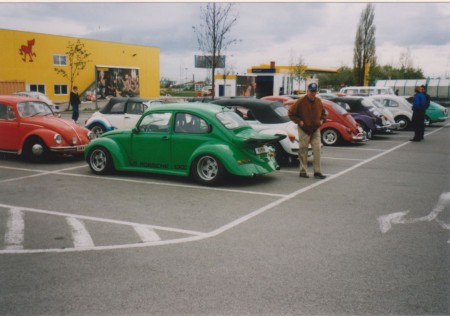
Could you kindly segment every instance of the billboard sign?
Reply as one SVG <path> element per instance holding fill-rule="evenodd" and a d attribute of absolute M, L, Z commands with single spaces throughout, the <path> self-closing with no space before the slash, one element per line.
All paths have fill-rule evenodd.
<path fill-rule="evenodd" d="M 212 56 L 201 56 L 195 55 L 195 68 L 212 68 L 213 60 Z M 216 64 L 215 68 L 225 68 L 225 56 L 216 56 Z"/>
<path fill-rule="evenodd" d="M 117 97 L 115 96 L 129 97 L 140 96 L 139 68 L 112 66 L 99 66 L 97 65 L 95 69 L 96 75 L 96 93 L 97 99 L 104 99 L 107 97 Z"/>

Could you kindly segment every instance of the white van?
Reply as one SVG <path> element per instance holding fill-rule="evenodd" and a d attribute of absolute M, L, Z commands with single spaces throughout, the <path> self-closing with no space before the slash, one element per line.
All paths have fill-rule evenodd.
<path fill-rule="evenodd" d="M 352 87 L 347 87 L 341 88 L 340 92 L 349 95 L 365 95 L 369 96 L 374 95 L 396 95 L 391 87 L 385 87 L 363 86 L 350 86 Z"/>

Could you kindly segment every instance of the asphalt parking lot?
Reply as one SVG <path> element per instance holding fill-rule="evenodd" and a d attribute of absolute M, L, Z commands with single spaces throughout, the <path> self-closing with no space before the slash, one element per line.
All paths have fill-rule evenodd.
<path fill-rule="evenodd" d="M 298 178 L 298 166 L 286 166 L 279 171 L 252 179 L 230 178 L 223 186 L 211 188 L 196 185 L 192 179 L 148 174 L 115 173 L 109 176 L 95 176 L 82 158 L 56 159 L 48 163 L 32 164 L 10 156 L 0 156 L 0 314 L 130 314 L 231 314 L 449 314 L 450 210 L 449 124 L 437 124 L 426 129 L 426 141 L 419 143 L 410 143 L 411 130 L 376 136 L 372 141 L 362 144 L 322 148 L 322 169 L 328 178 L 324 180 Z"/>

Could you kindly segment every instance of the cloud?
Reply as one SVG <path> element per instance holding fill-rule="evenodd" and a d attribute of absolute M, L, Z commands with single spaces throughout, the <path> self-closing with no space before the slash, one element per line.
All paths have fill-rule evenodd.
<path fill-rule="evenodd" d="M 106 3 L 73 2 L 69 3 L 0 3 L 0 28 L 28 31 L 158 47 L 161 53 L 161 76 L 180 78 L 180 68 L 204 77 L 206 70 L 194 69 L 194 55 L 199 53 L 196 36 L 191 27 L 201 24 L 201 9 L 206 3 L 158 2 L 151 3 L 135 2 Z M 241 73 L 251 66 L 274 61 L 279 65 L 288 65 L 291 57 L 302 56 L 308 65 L 326 68 L 352 64 L 354 39 L 361 12 L 365 9 L 366 3 L 335 3 L 279 2 L 267 3 L 244 2 L 232 4 L 239 18 L 229 37 L 242 41 L 229 47 L 226 53 L 230 68 Z M 415 3 L 375 3 L 376 40 L 378 60 L 382 63 L 396 63 L 404 49 L 411 48 L 415 66 L 430 74 L 441 74 L 449 71 L 450 56 L 444 53 L 450 45 L 450 3 Z"/>

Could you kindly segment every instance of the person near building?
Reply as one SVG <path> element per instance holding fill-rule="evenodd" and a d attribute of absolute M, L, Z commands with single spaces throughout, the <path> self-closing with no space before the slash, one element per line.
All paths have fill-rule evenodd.
<path fill-rule="evenodd" d="M 409 141 L 421 141 L 424 139 L 424 135 L 425 123 L 424 124 L 425 117 L 425 113 L 427 105 L 427 102 L 425 94 L 421 92 L 421 88 L 418 86 L 416 86 L 415 91 L 416 92 L 414 96 L 412 108 L 413 112 L 412 121 L 412 125 L 414 132 L 414 137 Z"/>
<path fill-rule="evenodd" d="M 78 91 L 78 87 L 76 86 L 74 86 L 71 93 L 70 94 L 70 106 L 71 104 L 73 108 L 72 119 L 75 123 L 77 123 L 79 116 L 79 106 L 81 103 L 80 96 L 79 98 Z"/>
<path fill-rule="evenodd" d="M 326 113 L 320 98 L 316 97 L 318 87 L 316 83 L 310 83 L 307 88 L 307 92 L 305 96 L 297 100 L 290 108 L 288 113 L 291 120 L 298 125 L 299 141 L 299 150 L 300 172 L 299 176 L 305 178 L 309 178 L 308 173 L 308 146 L 311 144 L 313 155 L 313 161 L 314 177 L 318 179 L 324 179 L 327 177 L 321 173 L 321 142 L 320 127 L 325 121 Z"/>

